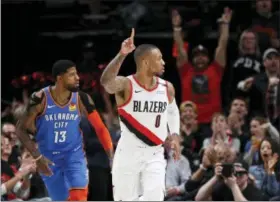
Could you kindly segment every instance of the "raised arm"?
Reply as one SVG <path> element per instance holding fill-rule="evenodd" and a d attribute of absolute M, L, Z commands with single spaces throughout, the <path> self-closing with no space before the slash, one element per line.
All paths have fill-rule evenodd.
<path fill-rule="evenodd" d="M 80 102 L 80 108 L 83 114 L 85 114 L 91 124 L 95 130 L 98 138 L 107 154 L 110 160 L 112 160 L 113 156 L 113 145 L 111 137 L 109 132 L 96 109 L 93 101 L 91 97 L 87 94 L 83 92 L 79 92 Z"/>
<path fill-rule="evenodd" d="M 177 68 L 181 68 L 183 64 L 188 62 L 188 56 L 187 52 L 184 47 L 184 42 L 182 33 L 181 22 L 181 17 L 178 11 L 177 10 L 173 10 L 172 13 L 172 17 L 173 33 L 173 37 L 178 50 L 179 56 L 178 54 L 177 61 Z"/>
<path fill-rule="evenodd" d="M 219 63 L 222 67 L 225 67 L 226 63 L 226 53 L 229 36 L 229 24 L 231 20 L 232 15 L 232 11 L 229 8 L 225 8 L 223 13 L 222 18 L 219 19 L 220 27 L 220 35 L 217 48 L 216 47 L 215 57 L 215 61 Z"/>
<path fill-rule="evenodd" d="M 122 43 L 120 52 L 116 55 L 114 59 L 109 63 L 103 72 L 101 78 L 100 82 L 104 87 L 107 92 L 111 94 L 116 94 L 114 93 L 120 92 L 124 90 L 126 86 L 128 86 L 129 82 L 127 78 L 121 76 L 117 76 L 119 72 L 121 66 L 126 56 L 130 53 L 135 49 L 134 42 L 134 37 L 135 33 L 134 29 L 132 29 L 131 36 Z"/>

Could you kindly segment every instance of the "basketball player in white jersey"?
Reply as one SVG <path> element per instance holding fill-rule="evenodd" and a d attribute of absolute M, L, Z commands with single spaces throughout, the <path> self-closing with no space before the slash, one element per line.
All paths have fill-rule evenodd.
<path fill-rule="evenodd" d="M 175 159 L 179 158 L 180 153 L 178 136 L 179 132 L 179 111 L 175 99 L 175 91 L 172 84 L 158 77 L 164 73 L 164 63 L 161 52 L 156 46 L 145 44 L 138 46 L 134 52 L 134 56 L 137 68 L 136 73 L 127 77 L 117 76 L 122 63 L 127 55 L 135 49 L 134 42 L 134 29 L 132 29 L 131 36 L 122 43 L 121 50 L 105 69 L 101 77 L 101 83 L 108 93 L 115 94 L 119 114 L 122 133 L 115 153 L 112 170 L 114 201 L 163 201 L 165 189 L 165 175 L 166 163 L 164 157 L 164 150 L 163 145 L 166 140 L 171 140 Z"/>

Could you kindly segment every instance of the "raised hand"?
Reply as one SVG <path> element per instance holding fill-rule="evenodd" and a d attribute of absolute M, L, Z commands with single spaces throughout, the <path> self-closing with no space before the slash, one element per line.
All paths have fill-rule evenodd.
<path fill-rule="evenodd" d="M 257 151 L 258 151 L 260 146 L 261 140 L 261 139 L 254 136 L 251 138 L 251 147 L 252 151 L 256 152 Z"/>
<path fill-rule="evenodd" d="M 135 30 L 133 27 L 131 33 L 130 37 L 123 41 L 121 47 L 120 53 L 123 55 L 126 55 L 132 52 L 135 48 L 134 42 Z"/>
<path fill-rule="evenodd" d="M 203 166 L 207 168 L 215 164 L 217 160 L 215 159 L 217 159 L 216 156 L 216 152 L 213 146 L 208 146 L 205 150 L 203 155 L 202 162 Z"/>
<path fill-rule="evenodd" d="M 217 163 L 216 162 L 214 171 L 216 176 L 222 176 L 222 170 L 223 168 L 221 163 Z"/>
<path fill-rule="evenodd" d="M 175 8 L 173 11 L 172 9 L 172 23 L 173 27 L 179 27 L 180 26 L 182 21 L 181 18 L 180 14 L 179 13 Z"/>
<path fill-rule="evenodd" d="M 272 157 L 268 160 L 268 172 L 273 172 L 274 170 L 274 168 L 278 160 L 278 156 L 279 157 L 277 153 L 274 153 Z"/>
<path fill-rule="evenodd" d="M 224 9 L 224 13 L 223 13 L 221 18 L 218 19 L 218 22 L 223 23 L 230 23 L 232 16 L 232 10 L 227 7 L 225 8 Z"/>
<path fill-rule="evenodd" d="M 236 181 L 236 177 L 234 175 L 228 178 L 224 178 L 224 182 L 228 187 L 232 189 L 237 183 Z"/>
<path fill-rule="evenodd" d="M 247 78 L 244 82 L 245 82 L 244 88 L 245 86 L 245 90 L 249 90 L 252 86 L 254 79 L 253 77 L 251 77 Z"/>
<path fill-rule="evenodd" d="M 25 164 L 21 165 L 20 169 L 21 170 L 17 172 L 16 175 L 18 175 L 22 178 L 31 173 L 34 173 L 36 170 L 36 165 L 34 161 L 33 163 L 27 164 Z"/>
<path fill-rule="evenodd" d="M 280 80 L 279 78 L 275 77 L 271 77 L 269 80 L 269 87 L 273 87 L 278 85 Z"/>

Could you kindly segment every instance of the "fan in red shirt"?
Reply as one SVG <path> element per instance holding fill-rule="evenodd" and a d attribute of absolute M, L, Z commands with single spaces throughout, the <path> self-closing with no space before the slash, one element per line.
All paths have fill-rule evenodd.
<path fill-rule="evenodd" d="M 220 26 L 220 35 L 214 61 L 210 63 L 207 49 L 201 45 L 194 48 L 192 52 L 192 61 L 188 61 L 188 56 L 182 36 L 180 24 L 181 24 L 181 17 L 177 11 L 173 11 L 172 21 L 174 29 L 174 35 L 175 43 L 177 46 L 178 55 L 177 60 L 177 66 L 180 72 L 182 91 L 182 101 L 190 100 L 197 104 L 198 112 L 198 124 L 210 124 L 213 113 L 221 111 L 221 105 L 220 84 L 222 79 L 224 68 L 226 64 L 226 52 L 229 34 L 229 25 L 232 13 L 229 8 L 225 8 L 222 16 L 219 20 Z"/>

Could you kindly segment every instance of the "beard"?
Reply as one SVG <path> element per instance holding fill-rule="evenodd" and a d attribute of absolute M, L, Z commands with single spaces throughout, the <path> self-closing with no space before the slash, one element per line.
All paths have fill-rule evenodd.
<path fill-rule="evenodd" d="M 79 86 L 69 86 L 71 85 L 68 86 L 65 88 L 71 92 L 78 92 L 79 90 Z"/>
<path fill-rule="evenodd" d="M 153 75 L 154 76 L 162 78 L 164 74 L 163 72 L 154 72 Z"/>

